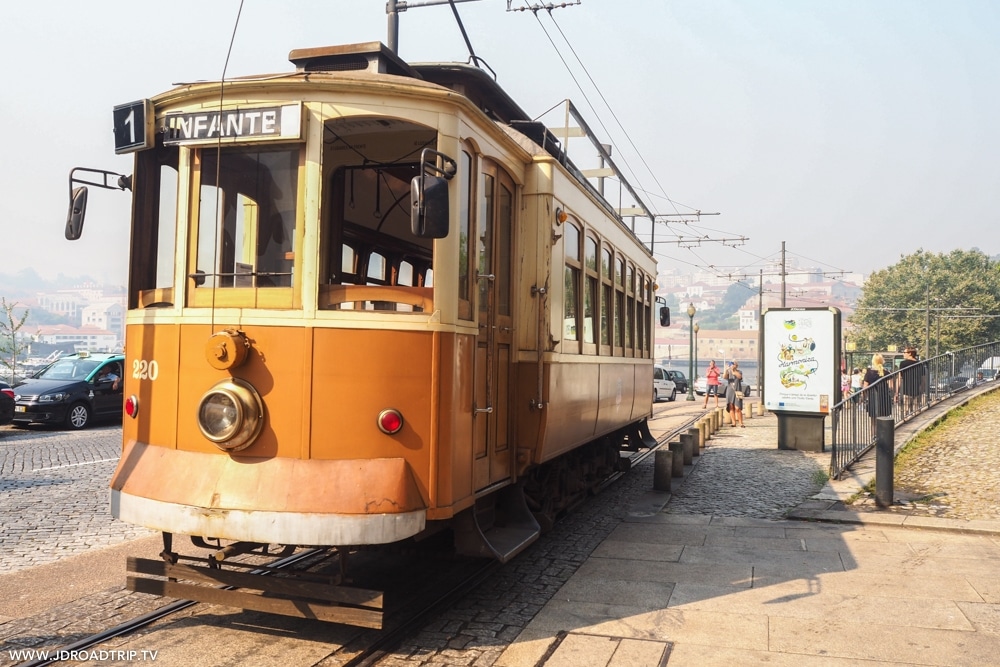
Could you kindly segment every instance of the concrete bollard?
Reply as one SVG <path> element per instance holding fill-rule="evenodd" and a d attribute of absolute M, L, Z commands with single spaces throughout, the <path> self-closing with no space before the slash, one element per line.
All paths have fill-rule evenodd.
<path fill-rule="evenodd" d="M 699 429 L 700 435 L 699 441 L 702 448 L 705 447 L 710 436 L 710 432 L 708 422 L 706 419 L 701 419 L 697 424 Z"/>
<path fill-rule="evenodd" d="M 688 429 L 688 433 L 691 438 L 692 444 L 692 457 L 700 457 L 700 450 L 702 446 L 701 437 L 701 429 L 692 427 Z"/>
<path fill-rule="evenodd" d="M 746 409 L 744 411 L 746 418 L 752 419 L 754 411 L 755 403 L 747 402 L 745 405 Z"/>
<path fill-rule="evenodd" d="M 654 456 L 654 477 L 653 482 L 654 490 L 668 492 L 671 490 L 672 462 L 673 452 L 660 448 L 655 451 Z"/>
<path fill-rule="evenodd" d="M 877 417 L 876 422 L 876 479 L 875 500 L 878 507 L 883 509 L 892 506 L 894 501 L 894 421 L 893 417 Z"/>
<path fill-rule="evenodd" d="M 683 461 L 685 465 L 692 465 L 693 452 L 696 445 L 690 433 L 684 433 L 680 435 L 680 439 L 683 446 L 684 456 Z"/>
<path fill-rule="evenodd" d="M 684 445 L 680 442 L 668 442 L 668 448 L 672 455 L 672 476 L 676 478 L 683 478 L 684 458 Z"/>

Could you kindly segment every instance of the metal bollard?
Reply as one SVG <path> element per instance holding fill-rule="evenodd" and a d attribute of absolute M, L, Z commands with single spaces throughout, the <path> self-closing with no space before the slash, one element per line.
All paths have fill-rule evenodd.
<path fill-rule="evenodd" d="M 684 445 L 680 442 L 674 441 L 676 442 L 669 442 L 668 445 L 669 450 L 672 454 L 672 476 L 676 478 L 683 478 L 684 458 Z"/>
<path fill-rule="evenodd" d="M 881 508 L 891 507 L 894 500 L 894 421 L 893 417 L 879 417 L 876 421 L 876 490 L 875 497 L 876 505 Z"/>
<path fill-rule="evenodd" d="M 690 436 L 692 443 L 692 457 L 699 457 L 702 444 L 701 441 L 701 429 L 692 427 L 688 429 L 688 435 Z"/>
<path fill-rule="evenodd" d="M 695 445 L 693 439 L 689 433 L 684 433 L 679 436 L 684 449 L 684 457 L 683 459 L 684 465 L 692 465 L 693 453 Z"/>
<path fill-rule="evenodd" d="M 655 451 L 654 456 L 654 475 L 653 484 L 654 490 L 668 492 L 671 490 L 672 463 L 673 452 L 660 448 Z"/>

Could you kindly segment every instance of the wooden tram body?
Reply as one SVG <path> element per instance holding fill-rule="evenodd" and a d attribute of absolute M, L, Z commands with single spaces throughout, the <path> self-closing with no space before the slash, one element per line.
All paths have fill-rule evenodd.
<path fill-rule="evenodd" d="M 166 533 L 246 543 L 350 547 L 394 543 L 450 526 L 460 552 L 507 560 L 531 543 L 558 512 L 620 463 L 619 450 L 649 436 L 645 424 L 652 408 L 654 261 L 650 253 L 551 141 L 551 134 L 530 120 L 484 72 L 464 65 L 406 65 L 378 43 L 291 52 L 295 73 L 185 85 L 142 103 L 151 137 L 136 152 L 126 356 L 124 450 L 111 484 L 113 516 Z M 435 239 L 416 235 L 411 210 L 419 196 L 411 181 L 427 170 L 442 174 L 449 158 L 456 168 L 445 185 L 446 233 Z M 371 624 L 330 610 L 319 617 Z M 430 168 L 420 160 L 427 148 L 435 152 Z M 166 538 L 165 560 L 176 561 Z"/>

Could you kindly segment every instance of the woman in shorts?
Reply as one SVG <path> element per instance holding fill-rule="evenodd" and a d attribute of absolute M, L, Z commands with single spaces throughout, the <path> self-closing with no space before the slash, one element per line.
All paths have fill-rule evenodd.
<path fill-rule="evenodd" d="M 714 360 L 711 360 L 706 373 L 706 390 L 704 407 L 707 408 L 709 397 L 714 395 L 716 407 L 719 407 L 719 401 L 720 375 L 719 370 Z"/>

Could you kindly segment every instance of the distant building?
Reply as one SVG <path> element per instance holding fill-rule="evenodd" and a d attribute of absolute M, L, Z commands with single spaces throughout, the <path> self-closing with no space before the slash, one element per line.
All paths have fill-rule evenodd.
<path fill-rule="evenodd" d="M 81 326 L 105 330 L 116 334 L 118 341 L 124 341 L 124 335 L 125 305 L 120 301 L 103 299 L 83 308 L 81 312 Z"/>
<path fill-rule="evenodd" d="M 697 335 L 697 352 L 699 360 L 715 359 L 719 362 L 733 360 L 757 362 L 758 354 L 758 333 L 756 329 L 740 331 L 730 330 L 709 330 L 700 328 Z M 691 341 L 690 332 L 685 324 L 683 330 L 671 331 L 659 327 L 655 338 L 654 355 L 655 360 L 686 360 L 690 358 Z"/>
<path fill-rule="evenodd" d="M 121 350 L 121 345 L 118 336 L 113 332 L 93 327 L 82 327 L 78 328 L 65 325 L 41 325 L 29 331 L 33 343 L 40 343 L 48 349 L 58 349 L 64 351 L 116 352 Z"/>

